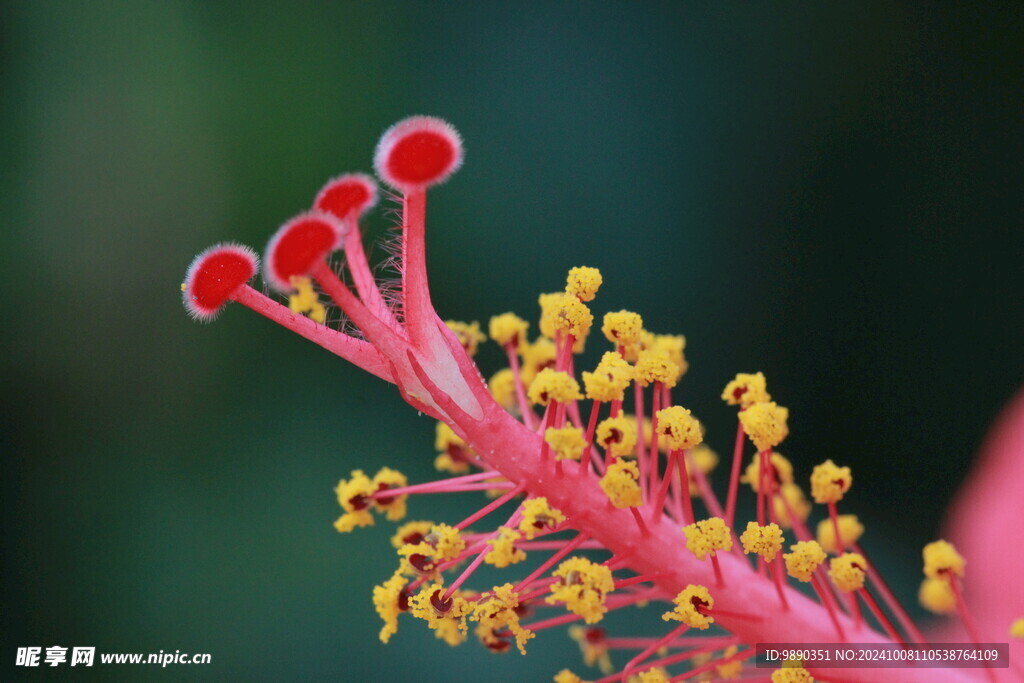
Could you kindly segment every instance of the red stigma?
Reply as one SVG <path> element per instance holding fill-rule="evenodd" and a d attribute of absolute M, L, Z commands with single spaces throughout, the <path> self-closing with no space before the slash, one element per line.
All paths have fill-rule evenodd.
<path fill-rule="evenodd" d="M 314 207 L 319 210 L 332 215 L 340 219 L 359 216 L 376 203 L 376 185 L 371 177 L 361 174 L 347 174 L 332 180 L 321 190 L 314 202 Z"/>
<path fill-rule="evenodd" d="M 311 213 L 301 215 L 284 224 L 269 242 L 266 255 L 265 279 L 275 288 L 282 291 L 290 291 L 292 286 L 290 281 L 292 277 L 305 276 L 313 265 L 337 247 L 341 236 L 337 222 L 325 214 Z"/>
<path fill-rule="evenodd" d="M 459 167 L 462 161 L 462 147 L 460 138 L 454 128 L 440 119 L 429 117 L 412 117 L 396 124 L 385 133 L 379 144 L 375 158 L 375 166 L 380 176 L 389 184 L 405 192 L 424 189 L 431 185 L 442 182 Z"/>
<path fill-rule="evenodd" d="M 198 255 L 187 271 L 183 296 L 183 301 L 186 308 L 195 318 L 205 320 L 213 318 L 236 290 L 247 282 L 255 273 L 258 267 L 258 260 L 255 254 L 247 247 L 231 244 L 222 244 L 209 248 Z"/>
<path fill-rule="evenodd" d="M 443 174 L 451 164 L 455 156 L 455 152 L 449 141 L 434 133 L 425 131 L 411 134 L 406 136 L 396 143 L 386 161 L 389 174 L 405 183 L 414 184 L 422 184 L 430 181 Z"/>

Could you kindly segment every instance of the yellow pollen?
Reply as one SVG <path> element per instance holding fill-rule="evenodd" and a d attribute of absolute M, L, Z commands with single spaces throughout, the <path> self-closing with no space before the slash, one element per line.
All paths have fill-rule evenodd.
<path fill-rule="evenodd" d="M 631 346 L 639 343 L 643 323 L 640 315 L 626 310 L 606 313 L 603 319 L 602 332 L 610 342 L 618 346 Z"/>
<path fill-rule="evenodd" d="M 338 501 L 345 513 L 335 521 L 334 526 L 338 532 L 347 533 L 358 527 L 372 526 L 374 521 L 370 511 L 371 500 L 369 496 L 377 490 L 371 479 L 361 470 L 354 470 L 348 480 L 341 480 L 335 489 Z"/>
<path fill-rule="evenodd" d="M 794 522 L 790 517 L 790 511 L 800 521 L 806 521 L 811 511 L 812 505 L 806 498 L 801 488 L 796 483 L 783 483 L 780 489 L 779 494 L 773 497 L 773 503 L 778 524 L 785 529 L 792 528 Z"/>
<path fill-rule="evenodd" d="M 823 463 L 816 466 L 812 472 L 810 480 L 811 486 L 811 494 L 815 501 L 820 504 L 839 502 L 852 485 L 852 475 L 849 467 L 837 467 L 830 458 Z"/>
<path fill-rule="evenodd" d="M 504 368 L 495 373 L 488 382 L 488 387 L 492 396 L 498 404 L 507 410 L 512 411 L 518 408 L 516 392 L 515 378 L 512 370 L 508 368 Z"/>
<path fill-rule="evenodd" d="M 540 337 L 531 344 L 527 343 L 521 344 L 520 351 L 523 357 L 523 366 L 521 370 L 521 379 L 525 387 L 529 387 L 540 371 L 547 367 L 553 367 L 557 356 L 557 350 L 553 341 L 545 337 Z"/>
<path fill-rule="evenodd" d="M 856 515 L 844 514 L 837 517 L 840 535 L 844 545 L 849 546 L 857 542 L 863 534 L 864 528 Z M 840 552 L 835 539 L 835 527 L 830 517 L 820 521 L 817 527 L 817 539 L 819 543 L 826 552 L 834 554 Z"/>
<path fill-rule="evenodd" d="M 679 366 L 674 363 L 667 352 L 653 349 L 639 351 L 634 371 L 636 382 L 645 387 L 656 381 L 670 387 L 674 386 L 682 374 Z"/>
<path fill-rule="evenodd" d="M 721 397 L 728 405 L 738 405 L 742 408 L 746 408 L 756 403 L 768 402 L 772 399 L 766 388 L 766 381 L 764 375 L 760 372 L 752 374 L 742 373 L 737 374 L 735 379 L 729 382 L 726 386 Z"/>
<path fill-rule="evenodd" d="M 565 520 L 565 516 L 557 509 L 549 506 L 547 499 L 543 497 L 527 499 L 522 506 L 522 518 L 519 525 L 519 530 L 527 540 L 533 539 L 536 534 L 545 529 L 552 529 Z"/>
<path fill-rule="evenodd" d="M 480 326 L 478 322 L 467 323 L 453 320 L 446 320 L 445 324 L 456 336 L 459 342 L 471 357 L 476 355 L 480 343 L 486 341 L 487 337 L 480 331 Z"/>
<path fill-rule="evenodd" d="M 699 421 L 693 418 L 689 410 L 678 406 L 672 406 L 658 411 L 657 416 L 658 423 L 657 428 L 658 434 L 666 441 L 666 445 L 672 450 L 683 450 L 692 448 L 700 444 L 704 440 Z"/>
<path fill-rule="evenodd" d="M 743 660 L 735 660 L 724 664 L 720 665 L 715 668 L 719 678 L 724 679 L 734 679 L 739 677 L 743 669 Z M 738 647 L 733 644 L 724 650 L 722 657 L 727 658 L 736 655 L 738 651 Z"/>
<path fill-rule="evenodd" d="M 788 434 L 788 409 L 780 406 L 773 402 L 759 402 L 751 405 L 738 414 L 744 431 L 755 445 L 759 451 L 769 450 L 779 445 Z"/>
<path fill-rule="evenodd" d="M 772 523 L 762 526 L 751 520 L 740 538 L 745 553 L 753 553 L 759 555 L 767 562 L 772 562 L 781 550 L 784 540 L 782 529 L 776 524 Z"/>
<path fill-rule="evenodd" d="M 470 619 L 479 623 L 476 632 L 485 645 L 495 645 L 503 642 L 495 633 L 506 630 L 511 632 L 515 638 L 517 646 L 521 654 L 526 655 L 525 643 L 536 634 L 521 626 L 519 616 L 516 610 L 519 606 L 519 597 L 509 582 L 481 596 L 475 603 Z"/>
<path fill-rule="evenodd" d="M 539 330 L 541 334 L 550 339 L 554 339 L 557 332 L 557 328 L 555 324 L 555 318 L 562 301 L 568 298 L 564 292 L 555 292 L 539 294 L 538 301 L 541 311 L 539 322 Z"/>
<path fill-rule="evenodd" d="M 924 572 L 926 576 L 933 578 L 943 578 L 950 573 L 960 577 L 964 577 L 965 560 L 956 550 L 953 545 L 942 539 L 928 544 L 923 548 Z"/>
<path fill-rule="evenodd" d="M 554 678 L 554 683 L 591 683 L 583 679 L 567 669 L 562 669 Z"/>
<path fill-rule="evenodd" d="M 528 396 L 533 403 L 547 406 L 550 402 L 567 403 L 583 398 L 576 380 L 566 372 L 545 368 L 536 377 L 530 386 Z"/>
<path fill-rule="evenodd" d="M 326 308 L 319 302 L 317 294 L 313 287 L 311 279 L 307 277 L 291 276 L 290 283 L 295 292 L 289 295 L 289 309 L 293 312 L 306 315 L 317 323 L 324 324 L 326 317 Z"/>
<path fill-rule="evenodd" d="M 720 550 L 728 551 L 732 549 L 732 537 L 729 529 L 721 518 L 714 517 L 685 526 L 682 530 L 687 538 L 686 547 L 700 560 L 704 560 L 708 554 L 713 554 Z"/>
<path fill-rule="evenodd" d="M 466 442 L 460 437 L 445 423 L 440 421 L 436 423 L 435 440 L 435 449 L 439 451 L 446 451 L 453 446 L 461 448 L 466 446 Z"/>
<path fill-rule="evenodd" d="M 949 614 L 956 611 L 956 599 L 948 580 L 941 578 L 926 578 L 921 583 L 918 594 L 918 600 L 923 607 L 935 614 Z"/>
<path fill-rule="evenodd" d="M 637 463 L 633 460 L 615 460 L 609 467 L 598 483 L 615 508 L 637 507 L 642 504 L 642 494 L 638 483 L 639 473 Z"/>
<path fill-rule="evenodd" d="M 610 451 L 612 456 L 619 457 L 633 454 L 637 439 L 637 433 L 636 420 L 626 416 L 620 411 L 617 417 L 605 419 L 598 424 L 596 432 L 597 442 L 606 449 Z"/>
<path fill-rule="evenodd" d="M 852 553 L 846 553 L 832 559 L 830 563 L 829 575 L 837 587 L 844 592 L 850 592 L 862 588 L 864 584 L 866 561 L 860 554 Z"/>
<path fill-rule="evenodd" d="M 560 580 L 551 585 L 551 595 L 545 600 L 549 604 L 564 603 L 569 611 L 583 618 L 586 623 L 592 624 L 601 620 L 606 612 L 605 598 L 614 588 L 614 582 L 611 571 L 608 567 L 594 563 L 585 558 L 576 556 L 564 561 L 552 575 Z"/>
<path fill-rule="evenodd" d="M 603 281 L 600 271 L 597 268 L 582 266 L 572 268 L 568 273 L 566 289 L 566 293 L 576 297 L 583 302 L 588 302 L 593 300 Z"/>
<path fill-rule="evenodd" d="M 568 627 L 568 635 L 579 645 L 585 666 L 592 667 L 597 667 L 605 674 L 610 674 L 614 669 L 610 656 L 608 647 L 603 638 L 592 639 L 589 636 L 593 629 L 583 627 L 578 625 Z"/>
<path fill-rule="evenodd" d="M 674 386 L 683 375 L 687 372 L 689 365 L 685 358 L 686 337 L 682 335 L 655 335 L 651 347 L 656 353 L 666 354 L 677 370 L 676 374 L 670 381 L 669 386 Z"/>
<path fill-rule="evenodd" d="M 530 323 L 509 312 L 490 318 L 488 331 L 492 340 L 504 347 L 509 345 L 519 348 L 527 342 L 527 331 Z"/>
<path fill-rule="evenodd" d="M 1015 620 L 1012 624 L 1009 630 L 1009 635 L 1014 638 L 1024 639 L 1024 617 Z"/>
<path fill-rule="evenodd" d="M 636 363 L 639 359 L 639 355 L 642 351 L 653 349 L 655 342 L 655 335 L 649 331 L 641 329 L 637 341 L 624 347 L 624 356 L 626 360 L 632 363 Z"/>
<path fill-rule="evenodd" d="M 560 428 L 548 428 L 545 432 L 545 440 L 554 452 L 557 460 L 567 459 L 579 460 L 586 445 L 586 441 L 581 429 L 571 426 Z"/>
<path fill-rule="evenodd" d="M 802 666 L 800 660 L 787 660 L 780 669 L 773 671 L 771 678 L 772 683 L 813 683 L 814 680 L 809 673 Z"/>
<path fill-rule="evenodd" d="M 393 576 L 382 584 L 373 588 L 372 595 L 372 600 L 376 611 L 383 621 L 384 625 L 379 633 L 379 639 L 386 644 L 392 635 L 397 632 L 398 624 L 397 619 L 400 612 L 399 603 L 401 592 L 409 581 L 397 571 Z"/>
<path fill-rule="evenodd" d="M 593 373 L 589 372 L 582 373 L 587 398 L 595 401 L 608 402 L 615 400 L 623 401 L 625 392 L 633 378 L 634 372 L 632 367 L 615 351 L 605 353 Z"/>
<path fill-rule="evenodd" d="M 666 671 L 659 667 L 654 667 L 640 673 L 636 679 L 637 683 L 669 683 L 670 679 Z"/>
<path fill-rule="evenodd" d="M 710 652 L 701 652 L 694 655 L 691 659 L 693 668 L 702 667 L 712 662 L 714 658 L 714 653 L 709 651 Z M 712 675 L 709 671 L 704 673 L 695 680 L 707 680 L 711 678 Z M 667 654 L 668 650 L 666 649 L 663 651 Z"/>
<path fill-rule="evenodd" d="M 434 466 L 437 470 L 454 474 L 461 474 L 469 471 L 469 465 L 467 461 L 476 458 L 475 453 L 469 448 L 464 440 L 460 437 L 446 424 L 439 421 L 436 425 L 435 442 L 435 448 L 439 453 L 434 462 Z"/>
<path fill-rule="evenodd" d="M 682 622 L 693 628 L 705 630 L 714 622 L 714 618 L 698 611 L 698 607 L 705 612 L 714 607 L 714 601 L 707 588 L 701 585 L 690 584 L 673 599 L 676 608 L 662 615 L 662 619 L 666 621 L 674 620 Z"/>
<path fill-rule="evenodd" d="M 456 560 L 466 547 L 466 541 L 462 539 L 459 530 L 446 524 L 436 524 L 425 538 L 426 542 L 433 546 L 436 550 L 436 559 L 444 561 Z"/>
<path fill-rule="evenodd" d="M 589 308 L 576 297 L 561 292 L 552 294 L 542 294 L 538 300 L 542 310 L 539 326 L 541 333 L 553 340 L 559 332 L 572 334 L 578 342 L 585 339 L 593 323 L 593 316 Z"/>
<path fill-rule="evenodd" d="M 500 569 L 525 560 L 527 556 L 524 551 L 516 547 L 515 543 L 522 539 L 522 535 L 516 530 L 503 526 L 498 529 L 498 538 L 486 541 L 493 548 L 484 556 L 484 562 Z"/>
<path fill-rule="evenodd" d="M 827 559 L 827 555 L 819 544 L 815 541 L 797 542 L 790 547 L 791 552 L 783 555 L 788 574 L 802 582 L 810 582 L 814 571 Z"/>

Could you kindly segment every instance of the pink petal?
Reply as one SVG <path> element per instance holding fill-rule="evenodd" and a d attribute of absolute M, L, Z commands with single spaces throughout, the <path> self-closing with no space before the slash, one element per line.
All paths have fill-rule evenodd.
<path fill-rule="evenodd" d="M 1004 409 L 987 436 L 974 469 L 954 501 L 946 521 L 945 537 L 966 557 L 965 599 L 978 624 L 980 636 L 988 642 L 1010 642 L 1011 662 L 1024 662 L 1024 640 L 1009 638 L 1008 631 L 1012 621 L 1024 615 L 1024 505 L 1024 392 L 1020 392 Z"/>

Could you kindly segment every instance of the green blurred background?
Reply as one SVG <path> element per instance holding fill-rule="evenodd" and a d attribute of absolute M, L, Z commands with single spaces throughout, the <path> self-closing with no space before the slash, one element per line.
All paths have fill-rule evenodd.
<path fill-rule="evenodd" d="M 111 666 L 91 674 L 125 678 L 401 680 L 541 680 L 579 661 L 562 629 L 535 640 L 529 657 L 489 655 L 472 642 L 452 651 L 410 621 L 387 648 L 379 643 L 369 590 L 393 570 L 388 523 L 344 538 L 333 532 L 335 482 L 355 467 L 399 466 L 417 481 L 431 476 L 433 425 L 403 404 L 390 388 L 236 306 L 210 327 L 192 323 L 181 309 L 178 283 L 194 252 L 223 239 L 261 246 L 280 222 L 306 207 L 329 175 L 369 168 L 373 146 L 385 126 L 412 113 L 431 113 L 452 120 L 467 140 L 465 169 L 431 197 L 428 237 L 436 303 L 443 316 L 482 321 L 507 309 L 534 318 L 537 293 L 559 288 L 569 266 L 598 265 L 606 278 L 594 311 L 637 308 L 651 330 L 686 333 L 691 370 L 681 391 L 722 452 L 732 443 L 735 414 L 716 398 L 735 371 L 764 370 L 774 395 L 793 410 L 787 452 L 802 479 L 826 456 L 853 467 L 857 482 L 848 502 L 869 524 L 865 543 L 904 597 L 917 587 L 918 548 L 937 533 L 943 511 L 992 417 L 1022 381 L 1022 4 L 654 3 L 224 3 L 132 2 L 3 2 L 1 147 L 3 376 L 3 663 L 9 680 L 16 646 L 94 645 L 101 651 L 209 651 L 212 666 L 154 671 Z M 477 498 L 414 500 L 412 518 L 460 519 Z M 367 230 L 381 237 L 391 221 L 377 212 Z M 633 629 L 658 632 L 651 612 Z M 481 362 L 493 372 L 499 355 L 488 349 Z"/>

